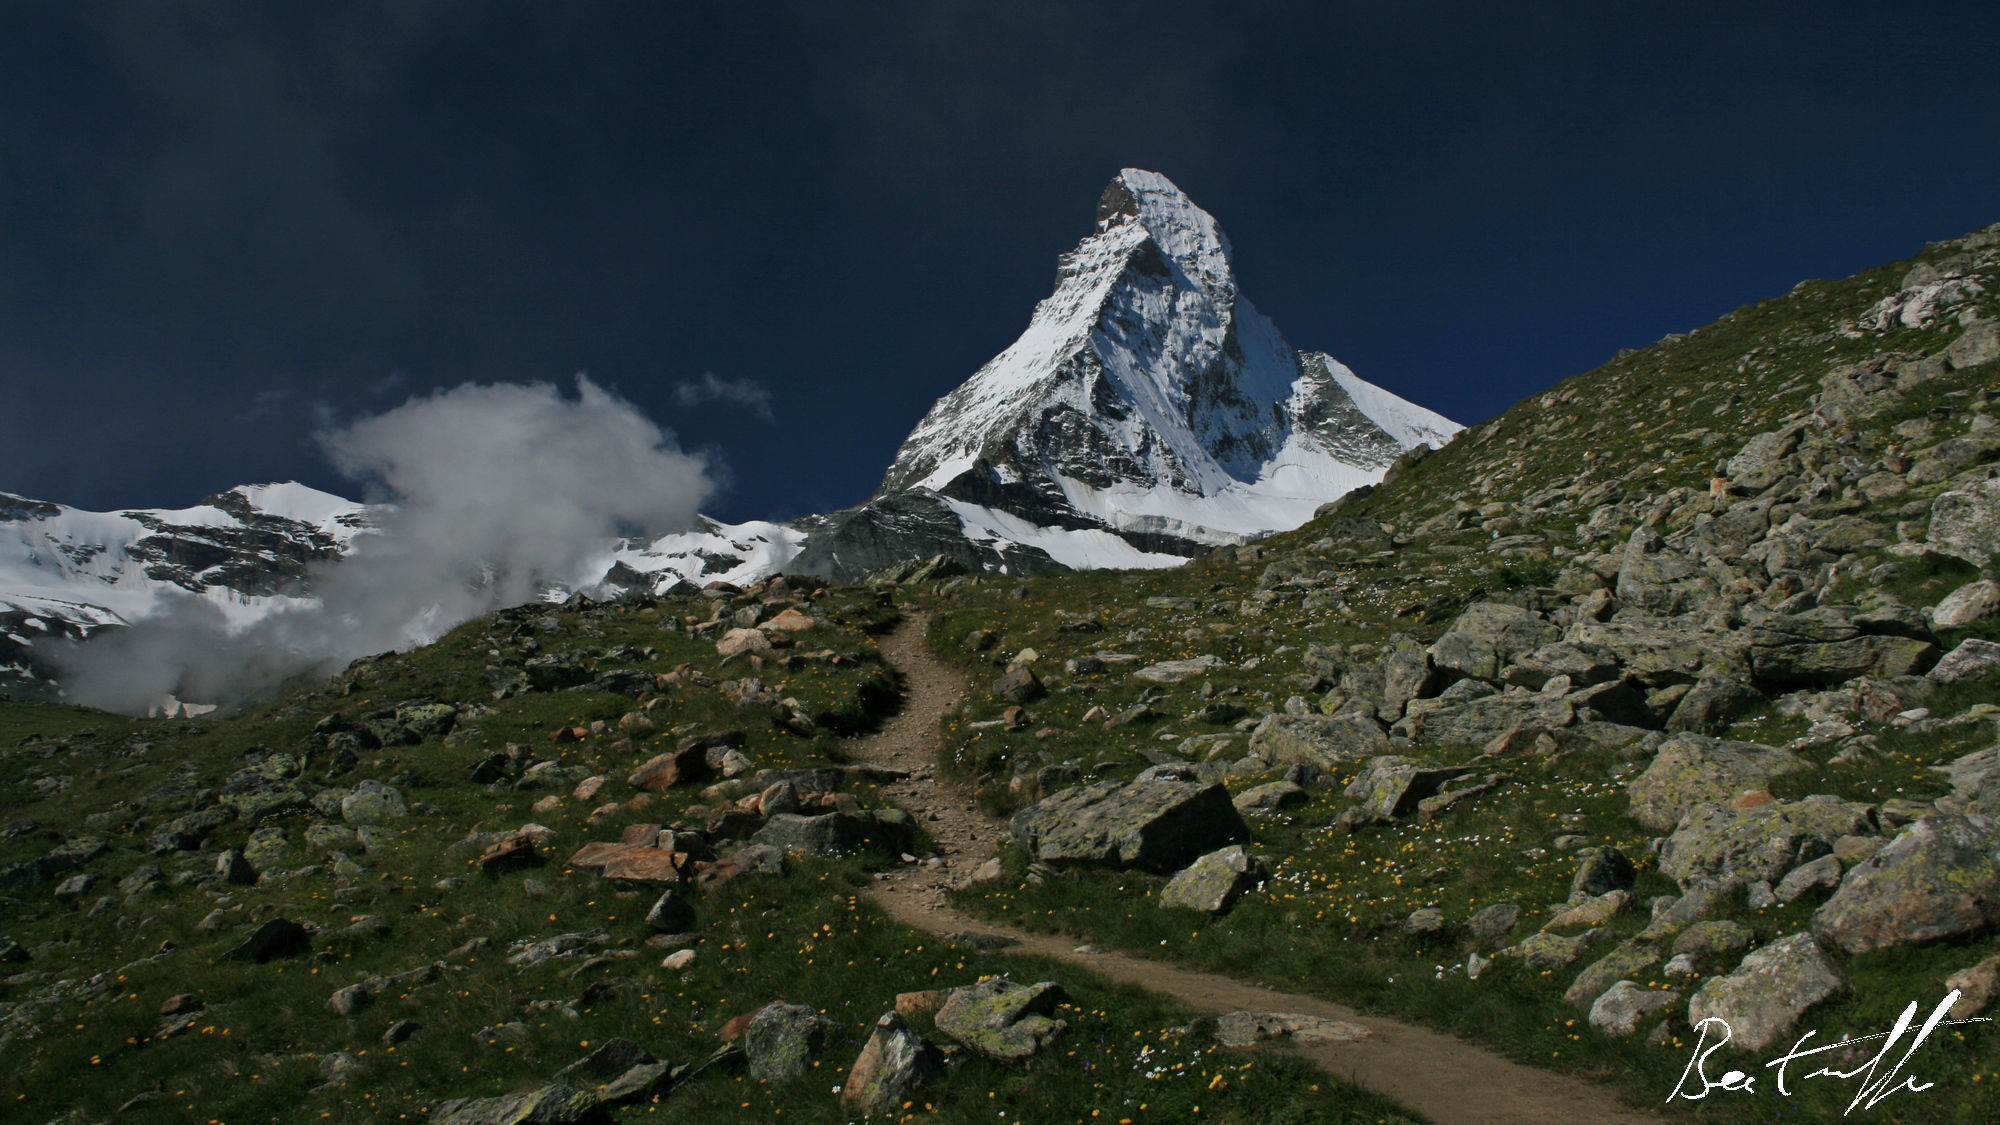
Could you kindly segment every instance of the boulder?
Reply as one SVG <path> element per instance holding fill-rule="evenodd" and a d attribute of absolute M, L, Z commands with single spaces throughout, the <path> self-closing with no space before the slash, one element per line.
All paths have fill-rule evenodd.
<path fill-rule="evenodd" d="M 1424 645 L 1406 636 L 1398 635 L 1392 639 L 1390 647 L 1380 661 L 1381 684 L 1377 714 L 1383 721 L 1392 723 L 1401 717 L 1410 700 L 1434 694 L 1438 686 L 1438 673 L 1431 663 Z"/>
<path fill-rule="evenodd" d="M 1606 846 L 1591 849 L 1579 854 L 1580 865 L 1573 878 L 1570 893 L 1570 901 L 1575 902 L 1585 898 L 1593 898 L 1629 888 L 1636 877 L 1636 868 L 1628 857 L 1617 847 Z"/>
<path fill-rule="evenodd" d="M 2000 644 L 1976 638 L 1968 638 L 1944 656 L 1927 672 L 1926 678 L 1936 683 L 1949 684 L 1984 678 L 2000 672 Z"/>
<path fill-rule="evenodd" d="M 1747 955 L 1734 972 L 1710 979 L 1689 1002 L 1688 1021 L 1699 1031 L 1704 1020 L 1721 1020 L 1729 1030 L 1729 1047 L 1758 1052 L 1778 1041 L 1808 1008 L 1833 994 L 1845 981 L 1810 934 L 1795 934 L 1771 943 Z"/>
<path fill-rule="evenodd" d="M 684 933 L 692 928 L 696 920 L 696 914 L 691 904 L 674 890 L 669 889 L 660 896 L 649 910 L 645 918 L 647 925 L 656 932 L 672 934 Z"/>
<path fill-rule="evenodd" d="M 842 1036 L 842 1027 L 810 1007 L 775 1002 L 757 1010 L 751 1017 L 743 1033 L 742 1044 L 751 1076 L 765 1081 L 782 1082 L 804 1075 L 814 1060 L 825 1054 Z"/>
<path fill-rule="evenodd" d="M 1523 656 L 1503 672 L 1505 682 L 1539 692 L 1548 681 L 1558 676 L 1565 676 L 1573 686 L 1586 687 L 1616 680 L 1620 674 L 1617 655 L 1606 646 L 1563 641 L 1543 646 Z"/>
<path fill-rule="evenodd" d="M 1199 856 L 1250 838 L 1250 832 L 1221 783 L 1205 785 L 1171 776 L 1143 776 L 1129 783 L 1110 781 L 1060 791 L 1015 815 L 1009 827 L 1016 844 L 1038 861 L 1053 863 L 1085 863 L 1171 874 L 1186 866 Z"/>
<path fill-rule="evenodd" d="M 1668 731 L 1714 734 L 1726 728 L 1733 722 L 1766 702 L 1766 697 L 1748 684 L 1727 675 L 1711 674 L 1704 676 L 1682 697 L 1664 725 Z"/>
<path fill-rule="evenodd" d="M 1990 566 L 1994 555 L 2000 548 L 2000 479 L 1990 479 L 1940 494 L 1933 502 L 1927 540 L 1935 550 L 1980 567 Z"/>
<path fill-rule="evenodd" d="M 934 1046 L 910 1029 L 900 1014 L 892 1011 L 879 1018 L 841 1087 L 840 1102 L 845 1110 L 866 1115 L 889 1112 L 901 1107 L 910 1089 L 934 1080 L 944 1073 L 943 1058 Z"/>
<path fill-rule="evenodd" d="M 1859 635 L 1836 641 L 1814 641 L 1770 645 L 1752 644 L 1751 667 L 1755 681 L 1781 690 L 1834 685 L 1865 675 L 1888 677 L 1920 674 L 1938 661 L 1938 647 L 1926 641 L 1902 636 Z"/>
<path fill-rule="evenodd" d="M 1339 764 L 1388 752 L 1392 748 L 1387 734 L 1379 724 L 1361 715 L 1295 715 L 1278 713 L 1264 717 L 1252 733 L 1249 742 L 1249 753 L 1273 764 L 1302 763 L 1326 769 Z"/>
<path fill-rule="evenodd" d="M 1779 881 L 1774 889 L 1774 896 L 1779 903 L 1789 903 L 1815 889 L 1835 889 L 1841 884 L 1845 868 L 1835 855 L 1829 854 L 1796 867 Z"/>
<path fill-rule="evenodd" d="M 1610 1035 L 1627 1036 L 1634 1034 L 1642 1024 L 1656 1016 L 1669 1012 L 1677 1006 L 1682 996 L 1679 991 L 1645 988 L 1628 979 L 1621 979 L 1597 997 L 1591 1006 L 1588 1021 L 1590 1025 Z"/>
<path fill-rule="evenodd" d="M 1680 733 L 1662 743 L 1648 769 L 1627 784 L 1630 817 L 1652 831 L 1671 831 L 1691 807 L 1703 802 L 1726 802 L 1745 790 L 1765 787 L 1773 778 L 1809 768 L 1811 763 L 1792 752 L 1755 743 L 1724 741 L 1692 733 Z"/>
<path fill-rule="evenodd" d="M 814 815 L 780 814 L 773 816 L 751 836 L 752 843 L 770 846 L 782 852 L 801 852 L 814 855 L 839 855 L 874 846 L 893 853 L 905 852 L 915 841 L 916 825 L 907 813 L 898 808 L 854 812 L 832 812 Z"/>
<path fill-rule="evenodd" d="M 1894 946 L 1917 945 L 1982 934 L 2000 926 L 2000 823 L 1983 816 L 1939 815 L 1916 820 L 1874 855 L 1849 871 L 1833 896 L 1813 915 L 1814 932 L 1827 942 L 1851 954 Z"/>
<path fill-rule="evenodd" d="M 1619 945 L 1581 972 L 1565 992 L 1564 1001 L 1586 1012 L 1592 1011 L 1597 1000 L 1620 980 L 1634 978 L 1661 961 L 1661 950 L 1653 944 L 1642 940 L 1632 940 Z"/>
<path fill-rule="evenodd" d="M 1175 875 L 1162 890 L 1158 899 L 1160 907 L 1186 909 L 1215 914 L 1226 911 L 1239 896 L 1257 886 L 1264 876 L 1262 865 L 1239 845 L 1232 845 L 1203 856 Z"/>
<path fill-rule="evenodd" d="M 2000 955 L 1990 956 L 1975 964 L 1952 974 L 1945 981 L 1946 990 L 1959 992 L 1960 996 L 1950 1011 L 1950 1018 L 1956 1020 L 1969 1018 L 1986 1009 L 2000 993 Z"/>
<path fill-rule="evenodd" d="M 404 796 L 399 790 L 380 781 L 371 779 L 359 782 L 352 791 L 340 801 L 341 819 L 350 825 L 382 825 L 408 816 L 408 808 Z"/>
<path fill-rule="evenodd" d="M 1470 767 L 1432 767 L 1427 763 L 1391 755 L 1383 755 L 1370 760 L 1344 790 L 1345 795 L 1358 801 L 1364 814 L 1377 817 L 1396 818 L 1407 816 L 1416 811 L 1422 800 L 1435 794 L 1448 782 L 1472 773 Z"/>
<path fill-rule="evenodd" d="M 2000 614 L 2000 584 L 1990 579 L 1983 579 L 1963 585 L 1951 592 L 1933 608 L 1930 615 L 1932 624 L 1939 628 L 1958 628 Z"/>
<path fill-rule="evenodd" d="M 693 783 L 705 779 L 710 773 L 706 748 L 699 746 L 681 748 L 650 758 L 628 776 L 628 783 L 646 792 L 658 792 L 679 784 Z"/>
<path fill-rule="evenodd" d="M 1498 683 L 1504 667 L 1523 655 L 1560 639 L 1560 630 L 1537 613 L 1514 606 L 1491 602 L 1471 604 L 1428 651 L 1431 665 L 1449 680 L 1468 677 Z"/>
<path fill-rule="evenodd" d="M 1031 669 L 1026 667 L 1017 667 L 1007 672 L 992 682 L 991 688 L 992 694 L 1002 699 L 1019 704 L 1030 702 L 1044 695 L 1046 690 L 1043 684 Z"/>
<path fill-rule="evenodd" d="M 1701 887 L 1721 889 L 1741 887 L 1757 881 L 1775 882 L 1803 862 L 1831 853 L 1833 841 L 1845 835 L 1877 835 L 1873 807 L 1826 797 L 1817 797 L 1796 802 L 1770 801 L 1742 809 L 1718 803 L 1702 803 L 1689 810 L 1661 848 L 1659 870 L 1686 890 Z"/>
<path fill-rule="evenodd" d="M 773 651 L 773 645 L 769 637 L 762 631 L 754 628 L 730 628 L 718 640 L 715 647 L 719 656 L 726 660 L 745 654 L 764 654 Z"/>
<path fill-rule="evenodd" d="M 1515 730 L 1532 729 L 1551 731 L 1568 727 L 1576 720 L 1576 711 L 1568 702 L 1517 689 L 1465 700 L 1452 700 L 1450 691 L 1432 700 L 1413 700 L 1390 733 L 1417 746 L 1486 745 L 1499 736 Z"/>
<path fill-rule="evenodd" d="M 1621 603 L 1655 615 L 1669 616 L 1689 611 L 1714 592 L 1714 586 L 1692 558 L 1668 546 L 1655 529 L 1642 524 L 1629 536 L 1621 558 L 1614 589 Z"/>
<path fill-rule="evenodd" d="M 981 1055 L 999 1062 L 1020 1062 L 1035 1055 L 1068 1028 L 1066 1021 L 1052 1017 L 1057 1004 L 1066 999 L 1059 985 L 1048 981 L 1024 987 L 999 976 L 953 990 L 935 1015 L 936 1030 Z"/>

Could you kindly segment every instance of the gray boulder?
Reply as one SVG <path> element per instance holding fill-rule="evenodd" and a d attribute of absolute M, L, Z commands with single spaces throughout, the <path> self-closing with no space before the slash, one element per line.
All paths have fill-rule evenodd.
<path fill-rule="evenodd" d="M 1680 733 L 1663 743 L 1648 768 L 1627 785 L 1630 817 L 1652 831 L 1671 831 L 1692 806 L 1705 802 L 1725 802 L 1744 791 L 1765 787 L 1773 778 L 1808 768 L 1812 763 L 1791 752 L 1755 743 L 1724 741 L 1692 733 Z"/>
<path fill-rule="evenodd" d="M 359 782 L 350 793 L 340 800 L 341 818 L 350 825 L 380 825 L 408 817 L 408 808 L 403 794 L 397 789 L 378 780 L 369 779 Z"/>
<path fill-rule="evenodd" d="M 1417 746 L 1484 745 L 1513 730 L 1559 730 L 1571 725 L 1578 718 L 1575 708 L 1567 701 L 1516 689 L 1461 701 L 1454 699 L 1449 691 L 1436 699 L 1412 701 L 1390 733 Z"/>
<path fill-rule="evenodd" d="M 907 1092 L 944 1074 L 943 1058 L 934 1046 L 907 1027 L 901 1015 L 893 1011 L 880 1017 L 841 1086 L 840 1103 L 844 1109 L 866 1115 L 893 1111 L 904 1103 Z"/>
<path fill-rule="evenodd" d="M 1981 567 L 1990 565 L 1995 553 L 2000 550 L 2000 478 L 1973 483 L 1965 488 L 1944 492 L 1933 501 L 1927 541 L 1938 551 Z"/>
<path fill-rule="evenodd" d="M 1837 969 L 1809 934 L 1797 934 L 1773 942 L 1747 955 L 1733 973 L 1712 978 L 1689 1002 L 1688 1021 L 1698 1029 L 1705 1020 L 1721 1019 L 1729 1029 L 1729 1046 L 1740 1050 L 1760 1051 L 1779 1040 L 1808 1008 L 1833 994 L 1844 982 Z"/>
<path fill-rule="evenodd" d="M 1635 1033 L 1641 1024 L 1676 1007 L 1682 996 L 1679 991 L 1644 988 L 1628 978 L 1616 982 L 1599 996 L 1591 1006 L 1588 1022 L 1593 1027 L 1613 1036 L 1628 1036 Z"/>
<path fill-rule="evenodd" d="M 1813 929 L 1824 940 L 1851 954 L 1894 946 L 1918 945 L 1988 932 L 2000 924 L 2000 823 L 1983 816 L 1942 815 L 1923 818 L 1909 825 L 1886 846 L 1848 872 L 1834 896 L 1814 914 Z"/>
<path fill-rule="evenodd" d="M 1176 683 L 1194 676 L 1209 673 L 1224 663 L 1214 655 L 1203 655 L 1193 658 L 1159 662 L 1138 669 L 1131 673 L 1132 679 L 1160 683 Z"/>
<path fill-rule="evenodd" d="M 1303 763 L 1323 768 L 1388 752 L 1392 748 L 1388 736 L 1379 724 L 1363 716 L 1348 714 L 1340 716 L 1273 714 L 1264 718 L 1252 733 L 1249 743 L 1249 753 L 1275 764 Z"/>
<path fill-rule="evenodd" d="M 1435 794 L 1448 782 L 1472 773 L 1470 767 L 1434 767 L 1416 760 L 1384 754 L 1371 760 L 1345 788 L 1344 795 L 1359 801 L 1362 812 L 1373 817 L 1400 818 L 1415 812 L 1422 800 Z"/>
<path fill-rule="evenodd" d="M 1970 637 L 1948 653 L 1927 673 L 1926 678 L 1937 683 L 1948 684 L 1983 678 L 2000 671 L 2000 643 Z"/>
<path fill-rule="evenodd" d="M 803 1075 L 814 1061 L 824 1055 L 842 1036 L 843 1028 L 809 1006 L 780 1003 L 767 1004 L 753 1015 L 743 1033 L 743 1049 L 751 1076 L 766 1081 L 783 1082 Z"/>
<path fill-rule="evenodd" d="M 915 841 L 916 827 L 909 814 L 898 808 L 856 812 L 833 812 L 807 816 L 789 813 L 774 815 L 750 837 L 753 843 L 772 847 L 784 852 L 800 852 L 816 855 L 834 855 L 848 853 L 871 846 L 894 852 L 903 852 Z"/>
<path fill-rule="evenodd" d="M 1982 579 L 1961 586 L 1942 599 L 1931 611 L 1931 621 L 1937 628 L 1957 628 L 2000 614 L 2000 584 L 1990 579 Z"/>
<path fill-rule="evenodd" d="M 1710 674 L 1702 677 L 1679 702 L 1665 724 L 1668 731 L 1714 734 L 1724 729 L 1734 721 L 1766 702 L 1766 697 L 1748 684 L 1726 675 Z"/>
<path fill-rule="evenodd" d="M 1161 891 L 1158 901 L 1161 908 L 1177 908 L 1217 914 L 1227 910 L 1239 896 L 1257 886 L 1264 876 L 1262 865 L 1239 845 L 1232 845 L 1203 856 L 1175 875 Z"/>
<path fill-rule="evenodd" d="M 1446 633 L 1428 649 L 1432 665 L 1449 678 L 1468 677 L 1493 682 L 1500 681 L 1502 669 L 1514 659 L 1560 639 L 1560 631 L 1540 615 L 1518 607 L 1497 603 L 1476 603 L 1465 610 Z"/>
<path fill-rule="evenodd" d="M 1171 776 L 1142 777 L 1129 783 L 1110 781 L 1063 790 L 1016 814 L 1009 827 L 1016 844 L 1040 862 L 1084 863 L 1170 874 L 1185 867 L 1197 857 L 1250 838 L 1250 832 L 1221 783 L 1205 785 Z"/>

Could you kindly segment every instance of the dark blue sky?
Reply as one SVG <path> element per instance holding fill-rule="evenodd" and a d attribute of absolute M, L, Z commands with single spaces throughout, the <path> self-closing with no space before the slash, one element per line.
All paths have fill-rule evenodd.
<path fill-rule="evenodd" d="M 729 469 L 714 515 L 782 518 L 862 500 L 922 411 L 1013 339 L 1051 283 L 1057 255 L 1089 232 L 1096 192 L 1121 165 L 1165 172 L 1218 218 L 1234 243 L 1244 290 L 1299 348 L 1328 350 L 1368 379 L 1468 423 L 1579 370 L 1815 276 L 1843 276 L 1999 219 L 2000 5 L 1567 3 L 1563 4 L 957 3 L 488 3 L 61 4 L 0 2 L 0 489 L 92 508 L 185 504 L 234 483 L 291 477 L 356 495 L 313 450 L 314 430 L 462 381 L 564 381 L 584 370 Z M 769 408 L 675 393 L 707 375 L 769 391 Z"/>

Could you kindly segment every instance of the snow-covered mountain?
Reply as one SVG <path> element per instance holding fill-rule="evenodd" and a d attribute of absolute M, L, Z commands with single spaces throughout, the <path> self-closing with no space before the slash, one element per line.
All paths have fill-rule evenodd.
<path fill-rule="evenodd" d="M 844 579 L 920 554 L 948 554 L 973 567 L 1014 569 L 1170 566 L 1213 545 L 1240 542 L 1300 525 L 1320 504 L 1379 478 L 1398 454 L 1417 443 L 1443 444 L 1460 426 L 1364 381 L 1329 355 L 1297 352 L 1237 289 L 1230 245 L 1212 217 L 1160 174 L 1128 168 L 1111 181 L 1099 199 L 1095 232 L 1059 260 L 1056 289 L 1038 305 L 1022 337 L 931 408 L 905 441 L 873 498 L 815 525 L 790 569 Z"/>
<path fill-rule="evenodd" d="M 1297 352 L 1237 289 L 1229 243 L 1213 219 L 1162 175 L 1126 168 L 1102 192 L 1094 231 L 1059 261 L 1056 284 L 1018 340 L 933 406 L 904 442 L 874 495 L 856 507 L 787 524 L 702 521 L 696 528 L 650 539 L 609 541 L 572 577 L 548 576 L 551 594 L 662 590 L 681 583 L 750 583 L 780 570 L 852 580 L 901 561 L 944 554 L 969 568 L 1020 573 L 1067 568 L 1173 566 L 1216 545 L 1241 542 L 1300 525 L 1321 505 L 1380 476 L 1404 449 L 1451 440 L 1457 424 L 1364 381 L 1327 354 Z M 50 673 L 31 643 L 54 634 L 76 638 L 158 615 L 175 595 L 199 597 L 219 608 L 233 628 L 312 601 L 311 567 L 337 560 L 383 519 L 363 504 L 290 483 L 237 487 L 186 509 L 93 513 L 0 493 L 0 693 L 45 694 Z"/>
<path fill-rule="evenodd" d="M 92 512 L 0 493 L 0 688 L 34 696 L 49 672 L 29 649 L 34 641 L 53 636 L 80 638 L 159 614 L 174 596 L 199 598 L 215 606 L 231 624 L 247 624 L 276 609 L 310 601 L 305 585 L 311 565 L 340 559 L 354 539 L 371 528 L 367 506 L 294 483 L 237 486 L 186 509 Z"/>

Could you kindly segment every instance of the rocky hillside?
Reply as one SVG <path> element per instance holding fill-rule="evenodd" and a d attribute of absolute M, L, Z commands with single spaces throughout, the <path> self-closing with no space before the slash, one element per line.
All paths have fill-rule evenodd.
<path fill-rule="evenodd" d="M 1380 486 L 1350 495 L 1295 532 L 1217 553 L 1181 571 L 992 584 L 965 578 L 930 585 L 942 608 L 933 643 L 982 669 L 992 686 L 946 729 L 950 762 L 980 783 L 988 807 L 1015 814 L 1011 881 L 961 892 L 973 909 L 1220 967 L 1258 964 L 1265 979 L 1333 992 L 1504 1043 L 1545 1062 L 1628 1074 L 1639 1103 L 1662 1101 L 1708 1015 L 1729 1019 L 1740 1065 L 1810 1028 L 1885 1031 L 1912 999 L 1926 1016 L 1955 988 L 1962 1018 L 2000 995 L 2000 588 L 1993 573 L 2000 544 L 2000 226 L 1840 282 L 1816 282 L 1569 379 L 1437 450 L 1405 454 Z M 1224 795 L 1248 820 L 1249 840 L 1203 837 L 1216 854 L 1145 863 L 1094 828 Z M 1956 1104 L 1984 1104 L 1993 1042 L 1965 1029 L 1942 1068 Z M 1190 884 L 1207 888 L 1200 914 L 1183 910 Z M 1854 1089 L 1822 1092 L 1835 1114 Z"/>

